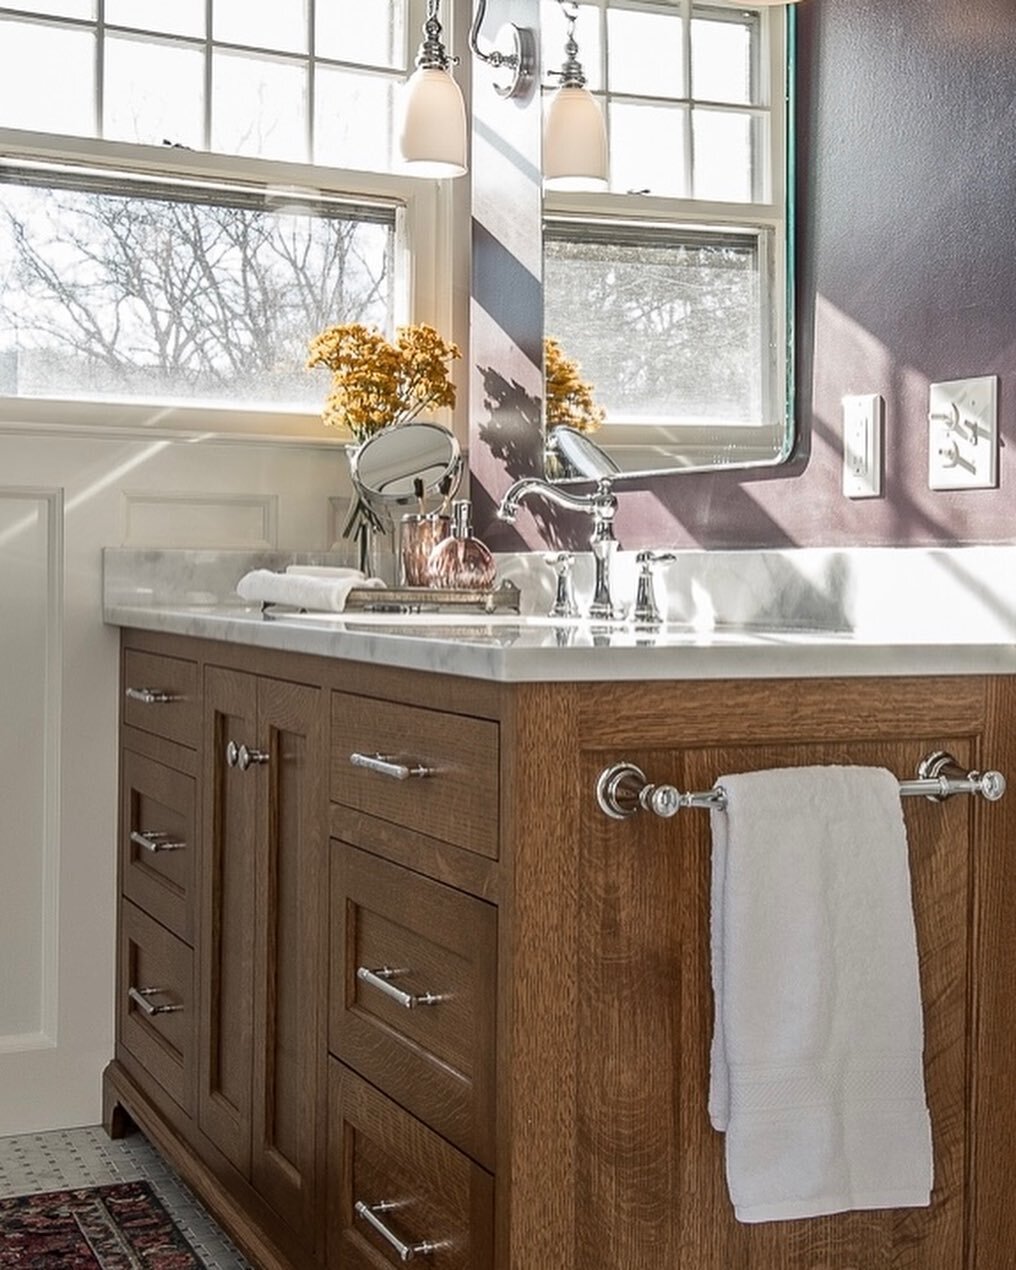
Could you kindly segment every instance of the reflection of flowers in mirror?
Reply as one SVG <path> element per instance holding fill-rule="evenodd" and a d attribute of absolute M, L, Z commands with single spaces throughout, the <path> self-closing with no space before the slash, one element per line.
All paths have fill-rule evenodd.
<path fill-rule="evenodd" d="M 605 421 L 605 410 L 594 401 L 594 387 L 583 380 L 580 373 L 581 367 L 576 361 L 567 357 L 556 339 L 548 337 L 544 339 L 544 364 L 546 425 L 548 429 L 562 424 L 582 432 L 593 432 Z"/>
<path fill-rule="evenodd" d="M 332 383 L 322 416 L 324 426 L 346 428 L 358 443 L 386 427 L 407 423 L 428 409 L 455 406 L 456 393 L 450 377 L 450 364 L 462 355 L 455 344 L 444 340 L 434 328 L 424 323 L 398 327 L 394 342 L 388 340 L 380 330 L 357 323 L 331 326 L 310 341 L 307 367 L 326 366 L 332 373 Z"/>

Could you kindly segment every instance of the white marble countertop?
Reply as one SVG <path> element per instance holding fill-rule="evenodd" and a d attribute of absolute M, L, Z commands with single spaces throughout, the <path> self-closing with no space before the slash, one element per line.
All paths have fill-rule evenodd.
<path fill-rule="evenodd" d="M 158 571 L 174 553 L 138 553 L 106 552 L 104 617 L 111 624 L 405 668 L 506 682 L 821 677 L 1016 673 L 1016 640 L 1008 606 L 991 596 L 992 619 L 972 607 L 969 621 L 959 623 L 956 608 L 939 588 L 927 612 L 908 603 L 905 614 L 882 614 L 879 621 L 856 622 L 863 605 L 844 598 L 825 627 L 807 628 L 800 608 L 726 620 L 716 602 L 689 618 L 673 617 L 655 630 L 642 630 L 630 625 L 551 620 L 540 616 L 324 614 L 262 615 L 257 607 L 246 607 L 224 586 L 177 567 L 180 561 L 228 553 L 175 553 L 173 585 L 140 576 L 146 560 Z M 948 576 L 956 576 L 956 560 L 949 560 Z M 742 580 L 735 593 L 742 597 L 748 584 Z"/>

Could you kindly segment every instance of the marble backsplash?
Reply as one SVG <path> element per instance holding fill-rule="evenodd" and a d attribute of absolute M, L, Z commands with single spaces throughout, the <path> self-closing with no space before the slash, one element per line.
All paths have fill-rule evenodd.
<path fill-rule="evenodd" d="M 657 566 L 657 600 L 666 620 L 704 632 L 731 627 L 826 632 L 908 641 L 931 638 L 948 641 L 1016 640 L 1016 546 L 985 546 L 935 549 L 872 548 L 678 552 L 676 560 Z M 106 604 L 237 606 L 236 582 L 250 568 L 282 569 L 289 563 L 348 564 L 339 554 L 222 550 L 136 550 L 113 548 L 104 551 L 104 592 Z M 546 614 L 553 599 L 554 577 L 541 552 L 498 556 L 498 577 L 515 582 L 521 588 L 523 612 Z M 634 598 L 637 571 L 634 553 L 620 552 L 614 561 L 613 590 L 616 601 L 629 608 Z M 576 592 L 581 608 L 592 592 L 592 560 L 582 553 L 575 560 Z"/>

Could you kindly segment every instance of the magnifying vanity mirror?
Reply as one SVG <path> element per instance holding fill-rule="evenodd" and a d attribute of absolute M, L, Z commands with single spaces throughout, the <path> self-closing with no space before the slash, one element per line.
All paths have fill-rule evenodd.
<path fill-rule="evenodd" d="M 385 429 L 366 440 L 350 457 L 351 476 L 359 493 L 374 506 L 409 505 L 417 501 L 417 482 L 422 482 L 422 494 L 427 495 L 437 493 L 445 482 L 449 480 L 448 491 L 454 493 L 461 477 L 462 458 L 458 441 L 449 430 L 437 424 L 414 422 Z"/>
<path fill-rule="evenodd" d="M 607 190 L 544 190 L 544 332 L 575 365 L 606 419 L 588 430 L 555 426 L 554 402 L 548 392 L 545 433 L 546 475 L 550 480 L 631 479 L 664 473 L 779 464 L 789 458 L 793 447 L 792 268 L 792 102 L 794 14 L 784 6 L 709 0 L 583 0 L 573 29 L 588 86 L 606 115 L 610 147 L 610 178 Z M 544 68 L 558 65 L 567 32 L 565 6 L 557 0 L 541 0 L 541 34 Z"/>

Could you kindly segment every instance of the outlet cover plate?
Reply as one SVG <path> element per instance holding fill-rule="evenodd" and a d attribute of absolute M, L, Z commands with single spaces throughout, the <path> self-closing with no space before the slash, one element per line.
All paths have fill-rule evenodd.
<path fill-rule="evenodd" d="M 936 490 L 995 488 L 998 483 L 997 375 L 931 384 L 929 392 L 929 488 Z"/>
<path fill-rule="evenodd" d="M 842 485 L 844 496 L 855 499 L 881 496 L 883 487 L 883 456 L 884 402 L 879 394 L 845 396 L 842 400 L 843 447 L 843 470 Z"/>

